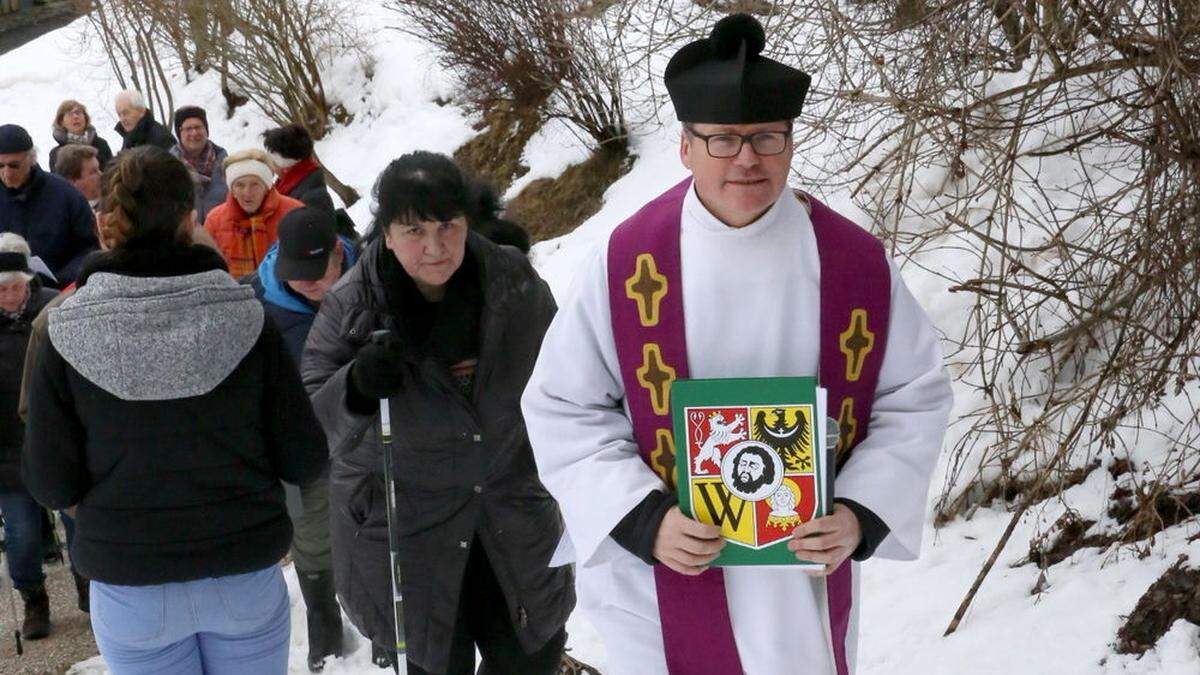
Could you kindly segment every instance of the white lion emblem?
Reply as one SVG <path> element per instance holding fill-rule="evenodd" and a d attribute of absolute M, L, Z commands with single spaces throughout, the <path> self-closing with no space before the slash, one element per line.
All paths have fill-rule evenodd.
<path fill-rule="evenodd" d="M 702 444 L 699 452 L 694 461 L 693 473 L 701 473 L 704 461 L 710 461 L 719 468 L 721 464 L 721 456 L 718 446 L 727 445 L 737 441 L 745 440 L 747 436 L 747 430 L 741 427 L 745 424 L 745 417 L 739 413 L 732 422 L 727 423 L 720 412 L 714 412 L 708 417 L 710 432 L 707 438 Z"/>

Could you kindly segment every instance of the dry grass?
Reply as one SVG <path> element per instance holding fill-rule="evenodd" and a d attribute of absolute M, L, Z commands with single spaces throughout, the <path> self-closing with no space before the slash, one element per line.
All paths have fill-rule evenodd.
<path fill-rule="evenodd" d="M 528 172 L 529 168 L 521 162 L 525 146 L 541 125 L 541 117 L 537 110 L 515 110 L 507 104 L 500 104 L 485 113 L 483 121 L 479 128 L 482 132 L 454 151 L 454 158 L 461 167 L 495 187 L 500 194 L 506 191 L 513 181 Z"/>
<path fill-rule="evenodd" d="M 608 187 L 630 170 L 634 157 L 623 147 L 611 146 L 595 150 L 586 161 L 571 166 L 557 179 L 540 179 L 531 183 L 507 205 L 507 217 L 523 225 L 528 231 L 533 241 L 541 241 L 568 233 L 597 212 L 603 204 L 603 196 Z"/>

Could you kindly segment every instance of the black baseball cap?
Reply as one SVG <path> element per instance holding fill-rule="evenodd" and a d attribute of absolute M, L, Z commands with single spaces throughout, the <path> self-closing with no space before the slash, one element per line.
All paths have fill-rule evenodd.
<path fill-rule="evenodd" d="M 316 281 L 325 275 L 329 257 L 337 245 L 337 222 L 333 213 L 325 209 L 303 207 L 292 211 L 285 215 L 278 226 L 278 257 L 275 267 L 275 275 L 279 281 Z"/>

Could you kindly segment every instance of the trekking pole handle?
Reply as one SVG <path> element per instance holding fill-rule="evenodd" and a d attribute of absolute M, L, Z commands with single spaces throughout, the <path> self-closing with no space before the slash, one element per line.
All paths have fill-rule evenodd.
<path fill-rule="evenodd" d="M 380 411 L 381 433 L 382 439 L 384 443 L 390 443 L 391 439 L 390 406 L 386 398 L 380 400 Z M 371 344 L 384 345 L 391 337 L 391 331 L 386 329 L 373 331 L 370 335 Z"/>

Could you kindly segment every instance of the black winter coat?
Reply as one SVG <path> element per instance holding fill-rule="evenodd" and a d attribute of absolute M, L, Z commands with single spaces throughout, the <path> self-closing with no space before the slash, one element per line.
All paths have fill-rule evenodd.
<path fill-rule="evenodd" d="M 50 316 L 49 333 L 30 378 L 30 407 L 22 474 L 29 491 L 40 503 L 55 509 L 78 505 L 72 559 L 82 576 L 114 585 L 150 585 L 249 572 L 276 565 L 290 547 L 293 526 L 285 510 L 283 481 L 304 485 L 320 477 L 327 464 L 325 437 L 280 336 L 249 289 L 231 280 L 218 253 L 201 245 L 179 249 L 109 252 L 88 260 L 79 290 Z M 112 274 L 86 276 L 90 268 Z"/>
<path fill-rule="evenodd" d="M 23 489 L 20 474 L 21 448 L 24 440 L 24 424 L 18 415 L 18 407 L 26 348 L 28 343 L 33 319 L 40 313 L 43 307 L 55 297 L 56 292 L 49 289 L 42 289 L 36 279 L 31 282 L 30 297 L 25 309 L 15 320 L 0 314 L 0 490 L 12 491 Z"/>
<path fill-rule="evenodd" d="M 14 232 L 27 240 L 34 256 L 40 257 L 55 275 L 59 286 L 64 286 L 74 281 L 85 256 L 98 248 L 94 214 L 84 196 L 63 178 L 45 171 L 35 165 L 26 184 L 14 191 L 0 185 L 0 232 Z"/>
<path fill-rule="evenodd" d="M 482 543 L 507 601 L 509 616 L 524 650 L 532 653 L 562 629 L 575 603 L 572 568 L 547 566 L 564 529 L 557 504 L 539 481 L 519 403 L 555 307 L 550 291 L 522 255 L 471 233 L 467 246 L 481 269 L 483 296 L 478 362 L 471 399 L 461 394 L 445 365 L 407 349 L 406 386 L 390 400 L 401 541 L 400 560 L 408 659 L 432 673 L 447 668 L 451 636 L 470 547 L 477 538 Z M 380 646 L 392 643 L 393 627 L 378 415 L 357 415 L 347 406 L 347 381 L 355 353 L 384 325 L 388 307 L 379 266 L 380 241 L 368 246 L 361 260 L 325 297 L 305 349 L 301 373 L 331 443 L 331 521 L 335 582 L 344 607 L 358 629 Z"/>
<path fill-rule="evenodd" d="M 302 202 L 309 207 L 325 209 L 331 212 L 335 211 L 333 202 L 328 192 L 323 170 L 318 168 L 299 182 L 287 195 Z"/>
<path fill-rule="evenodd" d="M 148 110 L 132 131 L 126 131 L 119 121 L 114 128 L 116 132 L 122 136 L 123 140 L 122 151 L 146 145 L 154 145 L 164 150 L 168 150 L 177 144 L 176 139 L 166 127 L 155 120 L 151 112 Z"/>
<path fill-rule="evenodd" d="M 97 151 L 97 157 L 102 171 L 110 164 L 113 158 L 113 154 L 109 145 L 105 139 L 96 134 L 93 137 L 91 144 Z M 51 172 L 55 172 L 56 166 L 57 156 L 62 147 L 70 143 L 63 141 L 50 150 L 48 158 L 48 166 Z"/>

